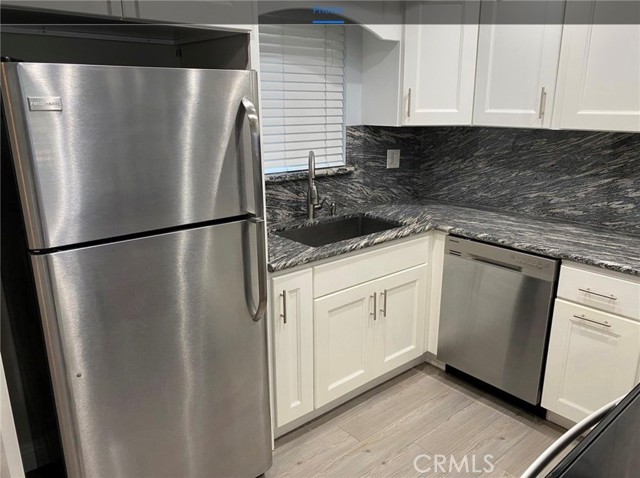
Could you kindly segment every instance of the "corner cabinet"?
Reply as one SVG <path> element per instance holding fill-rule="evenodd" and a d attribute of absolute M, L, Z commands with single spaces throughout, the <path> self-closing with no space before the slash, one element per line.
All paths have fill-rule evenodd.
<path fill-rule="evenodd" d="M 473 105 L 479 13 L 479 2 L 455 1 L 425 1 L 407 3 L 406 18 L 412 18 L 412 24 L 406 24 L 404 40 L 404 107 L 403 125 L 471 125 Z"/>
<path fill-rule="evenodd" d="M 638 381 L 638 372 L 640 353 L 640 323 L 610 314 L 593 310 L 558 299 L 555 305 L 548 355 L 542 402 L 543 407 L 575 422 L 579 421 L 602 406 L 630 391 Z"/>
<path fill-rule="evenodd" d="M 553 1 L 549 2 L 481 2 L 481 22 L 478 41 L 478 52 L 473 120 L 473 125 L 537 128 L 550 127 L 562 33 L 562 22 L 564 15 L 564 2 Z M 535 20 L 530 24 L 505 24 L 506 19 L 515 18 L 520 15 Z"/>
<path fill-rule="evenodd" d="M 630 391 L 640 380 L 640 279 L 580 264 L 562 264 L 551 328 L 542 397 L 542 406 L 562 418 L 577 422 L 596 410 Z"/>
<path fill-rule="evenodd" d="M 553 128 L 570 129 L 640 131 L 640 26 L 637 22 L 640 17 L 640 2 L 615 2 L 618 18 L 635 18 L 636 24 L 622 25 L 609 23 L 608 16 L 612 14 L 605 1 L 590 2 L 567 2 L 566 23 L 564 27 L 558 75 L 559 79 L 554 109 Z"/>
<path fill-rule="evenodd" d="M 275 424 L 279 427 L 314 410 L 313 395 L 313 294 L 312 271 L 308 269 L 303 271 L 280 276 L 271 280 L 271 311 L 273 370 L 273 380 L 275 393 Z"/>

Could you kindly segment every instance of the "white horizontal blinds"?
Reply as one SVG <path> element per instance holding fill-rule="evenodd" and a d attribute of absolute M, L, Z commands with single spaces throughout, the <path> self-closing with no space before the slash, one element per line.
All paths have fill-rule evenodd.
<path fill-rule="evenodd" d="M 263 128 L 263 151 L 266 172 L 270 173 L 307 170 L 309 149 L 315 151 L 317 167 L 344 166 L 344 27 L 339 25 L 260 25 L 259 36 L 261 68 L 261 112 Z"/>

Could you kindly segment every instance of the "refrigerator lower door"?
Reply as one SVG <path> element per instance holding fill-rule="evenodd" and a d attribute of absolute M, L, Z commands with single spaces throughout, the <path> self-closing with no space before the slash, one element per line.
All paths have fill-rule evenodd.
<path fill-rule="evenodd" d="M 251 315 L 256 289 L 256 256 L 247 251 L 256 251 L 256 226 L 245 220 L 33 257 L 69 477 L 255 477 L 269 469 L 271 458 L 265 320 L 254 321 Z"/>

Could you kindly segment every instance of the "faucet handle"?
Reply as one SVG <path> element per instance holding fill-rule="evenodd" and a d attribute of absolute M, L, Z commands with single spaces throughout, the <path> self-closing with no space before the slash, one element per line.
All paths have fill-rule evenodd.
<path fill-rule="evenodd" d="M 336 214 L 336 210 L 337 206 L 335 202 L 332 202 L 330 205 L 330 214 L 331 216 L 335 216 Z"/>
<path fill-rule="evenodd" d="M 313 209 L 319 210 L 323 208 L 323 206 L 327 200 L 326 198 L 323 198 L 320 202 L 319 204 L 312 206 L 315 208 Z"/>

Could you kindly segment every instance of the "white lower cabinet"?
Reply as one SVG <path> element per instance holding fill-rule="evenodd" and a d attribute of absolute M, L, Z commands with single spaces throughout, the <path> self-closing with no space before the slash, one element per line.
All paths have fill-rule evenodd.
<path fill-rule="evenodd" d="M 542 406 L 548 410 L 575 422 L 579 421 L 602 406 L 630 391 L 639 379 L 640 343 L 640 323 L 611 314 L 557 299 L 552 324 L 542 399 Z"/>
<path fill-rule="evenodd" d="M 374 299 L 376 291 L 372 283 L 365 283 L 315 300 L 314 309 L 315 381 L 315 405 L 319 407 L 363 385 L 375 377 L 374 367 L 375 329 L 374 317 L 376 306 Z"/>
<path fill-rule="evenodd" d="M 426 312 L 427 282 L 426 278 L 427 266 L 420 266 L 415 268 L 388 276 L 377 281 L 379 302 L 377 317 L 378 345 L 379 349 L 374 353 L 377 359 L 376 368 L 376 376 L 392 370 L 422 355 Z"/>
<path fill-rule="evenodd" d="M 289 274 L 272 279 L 271 283 L 272 311 L 273 374 L 275 392 L 275 424 L 279 427 L 314 410 L 313 393 L 313 288 L 311 268 L 303 271 Z"/>
<path fill-rule="evenodd" d="M 318 409 L 358 389 L 363 390 L 376 379 L 420 358 L 425 351 L 428 316 L 430 235 L 379 247 L 319 264 L 300 271 L 272 276 L 270 280 L 270 349 L 273 410 L 276 435 L 286 432 L 317 415 Z"/>
<path fill-rule="evenodd" d="M 426 310 L 427 284 L 427 266 L 423 265 L 374 280 L 315 300 L 314 311 L 315 335 L 315 407 L 322 406 L 382 375 L 422 355 Z"/>

